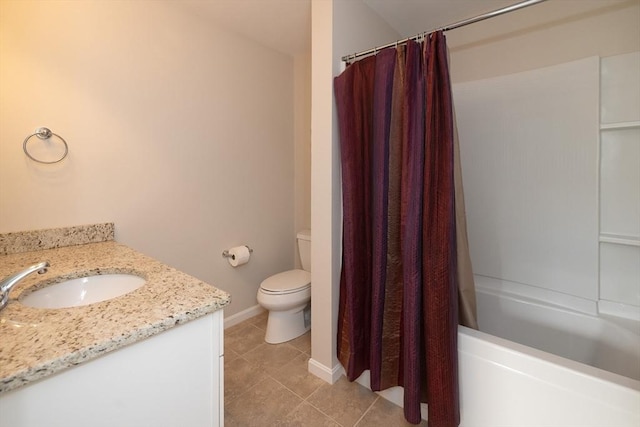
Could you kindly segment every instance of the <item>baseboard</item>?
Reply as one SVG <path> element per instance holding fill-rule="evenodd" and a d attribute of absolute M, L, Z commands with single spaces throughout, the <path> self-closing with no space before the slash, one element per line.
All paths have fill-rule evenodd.
<path fill-rule="evenodd" d="M 330 384 L 334 384 L 344 374 L 344 370 L 341 364 L 338 364 L 332 369 L 318 362 L 311 357 L 308 362 L 308 368 L 309 372 L 325 381 Z"/>
<path fill-rule="evenodd" d="M 242 322 L 248 319 L 258 315 L 265 311 L 259 304 L 258 304 L 242 311 L 233 315 L 224 318 L 224 328 L 226 329 Z"/>

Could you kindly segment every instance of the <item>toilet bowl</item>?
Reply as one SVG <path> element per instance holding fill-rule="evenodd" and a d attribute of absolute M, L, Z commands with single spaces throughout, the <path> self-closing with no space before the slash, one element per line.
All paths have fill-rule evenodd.
<path fill-rule="evenodd" d="M 290 270 L 273 275 L 262 281 L 257 294 L 258 303 L 269 312 L 265 337 L 267 343 L 275 344 L 285 342 L 301 336 L 310 329 L 310 310 L 311 288 L 310 259 L 310 231 L 306 230 L 298 233 L 297 237 L 300 256 L 303 269 Z"/>

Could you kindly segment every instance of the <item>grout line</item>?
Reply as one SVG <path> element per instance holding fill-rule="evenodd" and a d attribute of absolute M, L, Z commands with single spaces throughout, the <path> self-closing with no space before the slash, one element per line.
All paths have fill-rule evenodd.
<path fill-rule="evenodd" d="M 310 402 L 306 399 L 305 398 L 305 402 L 311 406 L 313 408 L 322 414 L 330 420 L 342 427 L 352 427 L 350 426 L 346 426 L 337 420 L 326 413 L 321 409 L 317 407 Z M 315 392 L 321 388 L 320 386 L 317 390 L 312 393 L 311 393 L 309 397 L 314 394 L 315 394 Z"/>
<path fill-rule="evenodd" d="M 260 381 L 259 381 L 236 396 L 235 398 L 228 401 L 225 399 L 224 405 L 226 413 L 226 410 L 227 406 L 233 402 L 234 402 L 254 388 L 268 379 L 268 377 Z"/>
<path fill-rule="evenodd" d="M 303 397 L 290 388 L 272 375 L 268 373 L 266 378 L 250 387 L 242 393 L 241 393 L 229 402 L 229 403 L 234 401 L 242 396 L 268 379 L 270 379 L 281 385 L 284 388 L 300 399 L 300 403 L 299 403 L 289 412 L 284 416 L 289 416 L 298 408 L 305 403 L 306 403 L 314 409 L 321 413 L 325 417 L 342 427 L 346 427 L 340 423 L 307 400 L 307 399 L 323 386 L 320 386 L 315 390 L 306 398 Z M 293 361 L 293 359 L 289 362 L 287 364 Z M 248 364 L 252 362 L 247 361 Z M 225 402 L 225 408 L 227 403 Z M 245 361 L 247 360 L 243 358 Z"/>
<path fill-rule="evenodd" d="M 357 426 L 371 409 L 380 398 L 380 394 L 379 396 L 376 392 L 376 398 L 363 413 L 359 419 L 355 422 L 353 426 Z"/>
<path fill-rule="evenodd" d="M 352 427 L 362 420 L 362 419 L 375 403 L 379 397 L 378 395 L 374 401 L 353 425 L 348 426 L 341 423 L 310 402 L 309 399 L 319 391 L 324 385 L 320 385 L 305 398 L 300 395 L 277 379 L 271 373 L 267 373 L 265 378 L 247 389 L 229 401 L 225 401 L 225 412 L 228 405 L 245 395 L 254 388 L 259 386 L 269 378 L 283 387 L 302 401 L 292 409 L 287 415 L 288 416 L 305 403 L 306 403 L 325 417 L 341 427 Z M 255 324 L 257 315 L 233 326 L 234 330 L 225 336 L 231 336 L 236 335 L 238 331 L 247 326 L 251 326 L 264 333 L 264 329 Z M 292 349 L 296 350 L 297 354 L 281 366 L 285 366 L 293 361 L 302 355 L 310 359 L 311 355 L 307 351 L 299 348 L 288 342 L 287 343 L 275 344 L 279 346 L 287 346 Z M 268 345 L 263 342 L 243 353 L 230 349 L 237 355 L 236 358 L 241 359 L 251 365 L 256 366 L 251 361 L 246 358 L 246 355 L 254 351 L 263 345 Z"/>
<path fill-rule="evenodd" d="M 286 418 L 285 419 L 291 415 L 293 413 L 301 406 L 306 402 L 303 400 L 300 401 L 291 411 L 287 412 L 285 416 L 282 418 Z"/>

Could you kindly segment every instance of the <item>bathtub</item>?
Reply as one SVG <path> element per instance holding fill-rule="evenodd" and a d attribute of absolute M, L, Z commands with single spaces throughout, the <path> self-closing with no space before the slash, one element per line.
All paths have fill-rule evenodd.
<path fill-rule="evenodd" d="M 498 427 L 585 426 L 603 427 L 626 426 L 640 426 L 640 332 L 638 322 L 599 317 L 514 294 L 498 291 L 499 286 L 492 286 L 489 278 L 477 278 L 476 287 L 480 332 L 460 326 L 458 337 L 460 379 L 461 427 L 484 426 Z"/>
<path fill-rule="evenodd" d="M 595 316 L 595 306 L 561 296 L 556 300 L 561 305 L 545 303 L 543 299 L 530 297 L 537 292 L 523 292 L 522 285 L 506 286 L 504 282 L 476 275 L 476 290 L 480 331 L 459 326 L 458 335 L 459 380 L 461 420 L 460 427 L 640 427 L 640 326 L 637 322 Z M 377 393 L 399 406 L 403 405 L 403 389 L 398 386 Z M 370 386 L 369 370 L 356 380 L 366 387 Z M 428 407 L 422 404 L 422 417 L 427 420 Z M 517 292 L 504 292 L 506 288 Z M 581 312 L 574 307 L 586 309 Z"/>

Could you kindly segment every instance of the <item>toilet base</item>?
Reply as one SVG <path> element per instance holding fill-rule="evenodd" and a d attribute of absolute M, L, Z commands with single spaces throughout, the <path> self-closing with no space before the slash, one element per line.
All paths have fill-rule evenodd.
<path fill-rule="evenodd" d="M 283 311 L 269 311 L 265 337 L 265 341 L 270 344 L 277 344 L 292 340 L 304 334 L 310 330 L 310 318 L 308 313 L 310 313 L 310 303 L 306 305 Z"/>

